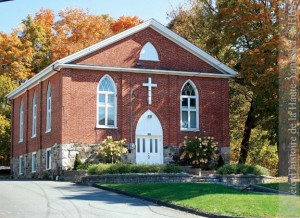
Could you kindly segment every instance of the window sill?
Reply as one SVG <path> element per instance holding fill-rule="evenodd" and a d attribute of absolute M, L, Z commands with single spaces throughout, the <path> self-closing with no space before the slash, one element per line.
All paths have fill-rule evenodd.
<path fill-rule="evenodd" d="M 35 171 L 30 172 L 32 173 L 36 173 L 36 169 Z"/>
<path fill-rule="evenodd" d="M 37 135 L 35 135 L 31 136 L 32 139 L 37 137 L 35 136 Z"/>
<path fill-rule="evenodd" d="M 50 133 L 51 131 L 51 129 L 48 130 L 47 129 L 45 133 Z"/>
<path fill-rule="evenodd" d="M 180 131 L 187 132 L 198 132 L 201 130 L 199 129 L 180 129 Z"/>
<path fill-rule="evenodd" d="M 20 141 L 18 141 L 18 143 L 22 143 L 24 141 L 22 140 Z"/>
<path fill-rule="evenodd" d="M 47 168 L 46 171 L 51 170 L 51 168 Z"/>
<path fill-rule="evenodd" d="M 118 129 L 118 127 L 102 126 L 96 126 L 96 129 Z"/>

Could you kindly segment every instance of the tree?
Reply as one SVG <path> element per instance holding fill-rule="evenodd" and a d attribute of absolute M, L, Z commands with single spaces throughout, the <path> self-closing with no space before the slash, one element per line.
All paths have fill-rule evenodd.
<path fill-rule="evenodd" d="M 46 9 L 42 9 L 36 13 L 34 17 L 28 14 L 27 18 L 22 20 L 22 27 L 18 30 L 18 34 L 20 38 L 23 43 L 31 42 L 31 47 L 33 50 L 33 55 L 32 59 L 31 64 L 32 71 L 36 74 L 50 64 L 51 64 L 51 45 L 54 35 L 52 28 L 54 23 L 54 14 L 52 10 Z"/>
<path fill-rule="evenodd" d="M 61 11 L 58 13 L 59 19 L 53 26 L 55 33 L 55 37 L 51 48 L 52 52 L 52 61 L 62 58 L 68 55 L 76 52 L 96 43 L 112 35 L 111 26 L 114 20 L 108 15 L 90 15 L 87 10 L 77 9 L 71 9 L 69 8 L 64 11 Z"/>
<path fill-rule="evenodd" d="M 30 64 L 32 59 L 33 50 L 29 41 L 22 42 L 15 31 L 12 34 L 0 33 L 0 75 L 4 75 L 10 78 L 15 81 L 22 79 L 27 79 L 33 75 L 32 69 Z"/>
<path fill-rule="evenodd" d="M 137 25 L 141 23 L 142 23 L 142 19 L 141 21 L 137 16 L 122 16 L 112 24 L 111 28 L 114 34 L 121 32 Z"/>
<path fill-rule="evenodd" d="M 235 111 L 231 109 L 231 116 L 238 116 L 239 112 L 243 111 L 244 113 L 234 127 L 241 127 L 243 124 L 243 129 L 239 159 L 238 163 L 245 163 L 247 159 L 250 143 L 251 133 L 254 128 L 259 128 L 267 130 L 266 137 L 272 142 L 278 144 L 278 69 L 277 57 L 278 55 L 279 7 L 279 1 L 257 0 L 234 1 L 230 0 L 216 1 L 214 6 L 211 1 L 200 0 L 188 1 L 190 3 L 188 8 L 181 7 L 174 11 L 170 15 L 173 19 L 170 24 L 171 28 L 187 39 L 208 51 L 214 56 L 235 69 L 239 72 L 234 83 L 238 85 L 231 85 L 231 93 L 234 100 L 242 101 L 241 106 L 243 110 L 239 109 Z"/>
<path fill-rule="evenodd" d="M 3 75 L 0 75 L 0 165 L 9 165 L 10 155 L 10 136 L 11 130 L 10 126 L 11 108 L 9 104 L 5 105 L 6 101 L 5 96 L 7 94 L 16 87 L 16 85 L 10 78 Z"/>

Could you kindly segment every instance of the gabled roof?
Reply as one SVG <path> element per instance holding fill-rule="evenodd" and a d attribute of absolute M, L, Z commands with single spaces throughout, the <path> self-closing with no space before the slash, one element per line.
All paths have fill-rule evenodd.
<path fill-rule="evenodd" d="M 28 89 L 34 86 L 39 82 L 44 80 L 48 78 L 54 74 L 59 70 L 63 68 L 75 68 L 73 64 L 68 64 L 74 61 L 92 53 L 96 51 L 128 37 L 149 27 L 153 29 L 159 33 L 183 48 L 196 56 L 220 71 L 223 74 L 216 74 L 216 77 L 229 77 L 234 76 L 238 73 L 232 69 L 202 50 L 170 30 L 166 27 L 155 20 L 151 19 L 141 24 L 122 32 L 84 49 L 66 57 L 54 62 L 43 70 L 14 90 L 5 97 L 10 99 L 14 98 L 18 96 Z M 135 68 L 106 67 L 106 70 L 117 71 L 117 69 L 128 72 L 138 72 L 142 70 L 148 70 L 146 69 L 142 69 L 138 70 Z M 176 71 L 156 70 L 150 70 L 151 72 L 156 73 L 167 74 L 185 75 L 185 71 L 180 71 L 176 74 Z M 194 73 L 196 72 L 186 72 L 187 76 L 193 74 L 195 77 L 196 75 L 203 76 L 214 77 L 213 74 L 209 74 L 204 72 Z M 77 68 L 85 68 L 86 65 L 77 65 L 76 69 Z"/>

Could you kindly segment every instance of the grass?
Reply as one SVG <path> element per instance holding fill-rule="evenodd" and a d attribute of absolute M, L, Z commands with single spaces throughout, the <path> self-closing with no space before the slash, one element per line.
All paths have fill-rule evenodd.
<path fill-rule="evenodd" d="M 196 209 L 204 212 L 222 215 L 254 217 L 299 217 L 300 211 L 300 198 L 295 196 L 283 196 L 264 194 L 259 194 L 247 192 L 241 192 L 238 190 L 232 188 L 214 184 L 180 183 L 161 183 L 157 184 L 105 184 L 104 186 L 136 194 L 153 198 Z"/>
<path fill-rule="evenodd" d="M 281 191 L 286 192 L 291 192 L 291 190 L 295 190 L 298 196 L 299 194 L 300 196 L 300 182 L 296 182 L 296 186 L 293 186 L 293 187 L 286 182 L 275 182 L 277 183 L 272 183 L 260 184 L 258 185 L 265 187 Z"/>

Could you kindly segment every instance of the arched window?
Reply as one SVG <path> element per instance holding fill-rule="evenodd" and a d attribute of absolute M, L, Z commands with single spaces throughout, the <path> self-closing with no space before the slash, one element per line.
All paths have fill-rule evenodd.
<path fill-rule="evenodd" d="M 21 100 L 19 115 L 19 142 L 23 142 L 24 128 L 24 107 L 23 100 Z"/>
<path fill-rule="evenodd" d="M 36 93 L 34 92 L 32 103 L 32 137 L 36 137 L 36 128 L 37 112 L 37 106 L 36 97 Z"/>
<path fill-rule="evenodd" d="M 159 59 L 157 51 L 153 45 L 152 43 L 148 42 L 147 42 L 143 47 L 140 53 L 139 61 L 140 60 L 153 61 L 159 61 Z"/>
<path fill-rule="evenodd" d="M 106 128 L 112 128 L 116 127 L 117 119 L 117 106 L 116 89 L 115 84 L 111 77 L 109 75 L 105 75 L 100 81 L 98 85 L 97 94 L 97 127 Z"/>
<path fill-rule="evenodd" d="M 46 105 L 47 103 L 46 118 L 46 132 L 50 132 L 51 130 L 51 119 L 52 113 L 51 115 L 52 111 L 52 94 L 51 85 L 49 82 L 47 90 L 47 98 Z"/>
<path fill-rule="evenodd" d="M 188 80 L 183 86 L 181 92 L 180 101 L 181 99 L 181 129 L 184 130 L 197 130 L 199 127 L 199 119 L 198 98 L 198 92 L 196 87 L 192 81 Z"/>

